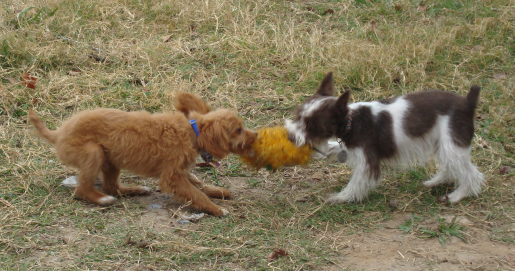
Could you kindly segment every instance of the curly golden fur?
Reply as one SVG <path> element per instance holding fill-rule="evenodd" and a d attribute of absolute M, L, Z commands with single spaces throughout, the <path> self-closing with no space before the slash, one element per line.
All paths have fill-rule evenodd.
<path fill-rule="evenodd" d="M 108 205 L 114 203 L 116 195 L 141 195 L 150 193 L 150 189 L 143 187 L 128 187 L 119 183 L 120 169 L 126 169 L 141 176 L 159 178 L 159 188 L 166 193 L 172 193 L 176 199 L 182 202 L 190 202 L 196 208 L 217 216 L 226 215 L 227 211 L 213 203 L 208 197 L 229 199 L 231 195 L 227 189 L 207 186 L 190 173 L 200 151 L 205 150 L 219 160 L 231 153 L 240 154 L 247 154 L 252 151 L 250 147 L 256 138 L 256 132 L 242 127 L 242 122 L 235 113 L 225 109 L 212 110 L 201 98 L 189 93 L 179 93 L 176 97 L 176 108 L 181 112 L 153 114 L 146 112 L 126 112 L 114 109 L 99 109 L 77 113 L 63 123 L 59 129 L 52 131 L 45 126 L 34 111 L 29 110 L 29 119 L 40 135 L 55 145 L 58 158 L 65 164 L 79 169 L 79 183 L 75 193 L 81 198 L 98 205 Z M 98 191 L 93 184 L 100 174 L 103 182 L 102 190 Z M 198 138 L 188 119 L 196 119 L 199 131 Z"/>

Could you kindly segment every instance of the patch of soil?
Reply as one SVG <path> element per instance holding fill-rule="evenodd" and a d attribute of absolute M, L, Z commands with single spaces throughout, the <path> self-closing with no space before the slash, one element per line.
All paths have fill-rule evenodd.
<path fill-rule="evenodd" d="M 480 229 L 481 225 L 468 225 L 466 233 L 467 244 L 458 238 L 453 236 L 447 239 L 446 248 L 443 247 L 437 238 L 421 238 L 411 234 L 404 234 L 397 227 L 406 221 L 406 214 L 399 214 L 392 220 L 379 227 L 385 227 L 366 234 L 345 235 L 340 232 L 323 233 L 319 238 L 332 240 L 332 249 L 341 255 L 341 260 L 335 264 L 341 267 L 347 267 L 353 270 L 513 270 L 515 266 L 515 247 L 503 243 L 490 240 L 486 231 Z"/>

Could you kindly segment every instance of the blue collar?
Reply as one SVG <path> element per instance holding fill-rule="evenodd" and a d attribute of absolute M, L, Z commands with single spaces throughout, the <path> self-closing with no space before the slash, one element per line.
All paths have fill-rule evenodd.
<path fill-rule="evenodd" d="M 199 135 L 199 131 L 197 125 L 197 123 L 195 119 L 190 120 L 189 122 L 194 130 L 198 138 Z"/>
<path fill-rule="evenodd" d="M 200 154 L 203 160 L 207 163 L 211 163 L 213 160 L 212 156 L 206 150 L 202 150 Z M 189 122 L 194 130 L 198 138 L 199 135 L 199 131 L 197 125 L 197 123 L 195 119 L 193 119 L 189 121 Z M 216 163 L 217 165 L 219 164 L 217 163 Z"/>

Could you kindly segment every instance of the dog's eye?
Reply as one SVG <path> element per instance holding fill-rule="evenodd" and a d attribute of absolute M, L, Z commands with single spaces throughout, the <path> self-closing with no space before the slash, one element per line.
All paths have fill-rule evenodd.
<path fill-rule="evenodd" d="M 242 132 L 242 128 L 239 128 L 235 131 L 239 134 Z"/>

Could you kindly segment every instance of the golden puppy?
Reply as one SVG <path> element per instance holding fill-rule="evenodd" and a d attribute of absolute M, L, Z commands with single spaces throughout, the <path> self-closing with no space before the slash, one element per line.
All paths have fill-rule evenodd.
<path fill-rule="evenodd" d="M 59 129 L 52 131 L 45 126 L 34 111 L 29 110 L 29 120 L 36 128 L 39 134 L 55 146 L 58 158 L 65 164 L 79 169 L 78 186 L 75 192 L 78 196 L 92 203 L 100 205 L 108 205 L 114 203 L 116 195 L 141 195 L 150 193 L 150 189 L 143 187 L 129 187 L 119 184 L 120 169 L 126 169 L 141 176 L 158 178 L 161 191 L 174 194 L 176 200 L 190 203 L 196 208 L 218 216 L 229 214 L 226 210 L 213 203 L 208 197 L 229 199 L 231 195 L 227 189 L 207 186 L 190 173 L 195 164 L 198 154 L 207 150 L 214 158 L 221 159 L 230 153 L 245 154 L 251 152 L 250 145 L 256 140 L 256 132 L 243 128 L 241 119 L 234 113 L 225 109 L 211 110 L 203 100 L 193 94 L 179 93 L 176 98 L 176 107 L 181 113 L 171 113 L 151 114 L 147 112 L 126 112 L 114 109 L 99 109 L 77 113 L 63 123 Z M 102 191 L 95 189 L 94 182 L 101 173 L 103 182 Z M 189 120 L 196 120 L 198 135 Z"/>

